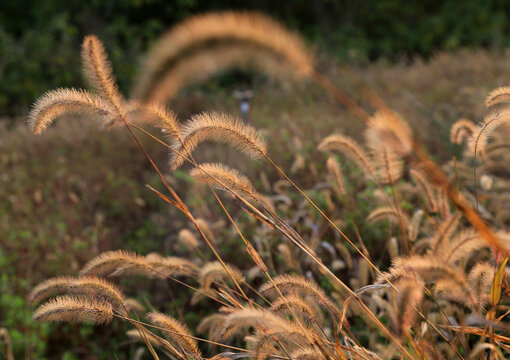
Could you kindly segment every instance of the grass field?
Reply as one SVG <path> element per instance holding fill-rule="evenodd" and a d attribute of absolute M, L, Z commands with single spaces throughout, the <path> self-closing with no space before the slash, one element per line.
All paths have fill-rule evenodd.
<path fill-rule="evenodd" d="M 123 127 L 105 132 L 87 118 L 61 119 L 42 136 L 32 135 L 26 126 L 24 113 L 13 124 L 2 129 L 0 138 L 0 307 L 5 310 L 0 316 L 2 326 L 8 329 L 16 358 L 56 359 L 135 358 L 137 350 L 145 345 L 126 340 L 123 334 L 129 326 L 115 322 L 111 327 L 41 324 L 32 321 L 32 309 L 25 299 L 36 284 L 52 276 L 77 274 L 85 263 L 102 252 L 114 249 L 132 250 L 144 254 L 155 252 L 165 255 L 195 257 L 178 239 L 181 228 L 194 229 L 180 212 L 166 204 L 144 185 L 148 184 L 163 192 L 157 176 Z M 330 59 L 320 59 L 318 68 L 364 106 L 370 106 L 363 95 L 368 86 L 407 120 L 430 156 L 442 164 L 455 157 L 462 158 L 462 149 L 449 141 L 450 126 L 461 117 L 479 122 L 486 111 L 483 102 L 490 89 L 510 83 L 510 55 L 504 52 L 462 51 L 455 54 L 439 54 L 428 62 L 416 61 L 411 64 L 387 64 L 382 62 L 358 68 L 346 68 Z M 254 87 L 255 95 L 251 103 L 250 121 L 267 139 L 271 156 L 318 203 L 338 217 L 341 228 L 354 237 L 356 223 L 370 253 L 381 270 L 388 270 L 391 258 L 386 252 L 386 238 L 397 233 L 386 223 L 369 226 L 362 223 L 374 208 L 371 198 L 378 192 L 376 186 L 366 186 L 357 181 L 361 171 L 350 164 L 343 164 L 345 179 L 355 205 L 348 218 L 339 213 L 323 191 L 326 180 L 326 156 L 316 148 L 324 137 L 333 133 L 342 133 L 360 140 L 364 125 L 313 83 L 305 81 L 298 84 L 276 83 L 257 78 Z M 306 224 L 296 220 L 293 224 L 308 240 L 318 236 L 326 242 L 335 243 L 335 238 L 319 217 L 300 203 L 297 192 L 279 180 L 279 176 L 260 161 L 252 162 L 223 145 L 202 144 L 195 158 L 199 162 L 220 161 L 246 174 L 260 193 L 284 202 L 277 210 L 289 218 L 301 216 L 317 226 L 316 233 L 308 229 Z M 185 170 L 169 173 L 168 150 L 141 134 L 141 139 L 155 160 L 166 172 L 167 178 L 199 218 L 206 219 L 211 227 L 224 260 L 247 273 L 253 266 L 231 227 L 207 190 L 196 185 Z M 153 307 L 184 320 L 191 328 L 195 328 L 201 318 L 212 313 L 211 303 L 201 301 L 195 306 L 190 305 L 192 293 L 175 283 L 127 279 L 119 282 L 130 296 L 134 297 L 149 309 Z M 232 89 L 218 86 L 216 78 L 202 86 L 190 88 L 172 103 L 181 120 L 191 113 L 208 109 L 238 115 L 238 103 L 231 95 Z M 317 270 L 304 260 L 300 271 L 284 260 L 279 252 L 277 236 L 267 234 L 232 202 L 224 201 L 262 254 L 275 261 L 274 270 L 317 274 Z M 353 252 L 354 270 L 338 268 L 337 275 L 353 286 L 352 277 L 360 272 L 357 255 Z M 363 344 L 372 344 L 375 340 L 362 330 Z M 353 331 L 362 327 L 356 320 L 352 322 Z M 262 284 L 262 278 L 254 278 L 254 285 Z M 207 259 L 214 259 L 201 245 Z M 405 174 L 402 182 L 408 182 L 409 176 Z M 367 280 L 357 279 L 359 286 Z M 413 206 L 412 201 L 401 206 Z"/>

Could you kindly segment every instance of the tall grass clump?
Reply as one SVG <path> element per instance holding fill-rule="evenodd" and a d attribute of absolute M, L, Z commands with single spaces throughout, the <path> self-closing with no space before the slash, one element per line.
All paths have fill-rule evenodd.
<path fill-rule="evenodd" d="M 497 213 L 498 193 L 490 195 L 494 186 L 483 180 L 483 212 L 478 205 L 478 184 L 455 179 L 456 168 L 441 167 L 422 149 L 407 121 L 371 93 L 371 99 L 377 109 L 372 115 L 314 69 L 312 58 L 298 36 L 260 14 L 224 12 L 197 16 L 173 28 L 149 53 L 132 100 L 119 93 L 112 69 L 100 40 L 93 36 L 85 37 L 82 50 L 84 72 L 93 90 L 60 89 L 48 92 L 37 101 L 29 115 L 29 125 L 35 133 L 42 133 L 58 116 L 74 114 L 96 118 L 107 127 L 124 126 L 161 180 L 161 188 L 148 187 L 160 200 L 177 209 L 191 225 L 179 233 L 178 240 L 192 254 L 189 259 L 160 253 L 140 254 L 119 250 L 100 254 L 84 265 L 78 277 L 60 277 L 47 280 L 34 289 L 29 300 L 40 304 L 33 317 L 41 321 L 92 322 L 99 325 L 122 320 L 133 326 L 130 337 L 143 342 L 153 358 L 198 359 L 394 359 L 503 358 L 509 354 L 508 289 L 506 270 L 510 238 L 505 228 L 503 215 Z M 264 139 L 257 129 L 230 115 L 214 112 L 199 113 L 182 123 L 162 103 L 173 96 L 183 84 L 189 83 L 205 57 L 215 64 L 199 76 L 204 76 L 249 59 L 256 50 L 255 60 L 271 76 L 275 62 L 312 80 L 366 124 L 363 143 L 337 132 L 321 140 L 317 150 L 329 154 L 323 165 L 328 171 L 317 172 L 315 189 L 304 189 L 273 159 L 269 144 L 283 139 Z M 129 277 L 177 283 L 192 292 L 191 303 L 195 306 L 207 302 L 209 311 L 197 327 L 197 334 L 174 314 L 164 314 L 155 302 L 148 312 L 131 305 L 123 292 L 136 295 L 136 288 L 121 289 L 117 279 Z M 226 224 L 220 237 L 228 237 L 237 256 L 247 261 L 227 262 L 215 232 L 184 200 L 185 196 L 158 166 L 139 139 L 140 132 L 169 150 L 170 177 L 179 169 L 210 192 Z M 279 196 L 269 196 L 240 171 L 223 164 L 227 156 L 215 163 L 198 163 L 194 156 L 210 141 L 225 143 L 229 152 L 263 164 L 267 173 L 280 177 L 273 186 Z M 506 121 L 507 111 L 504 107 L 477 126 L 463 120 L 452 127 L 452 141 L 459 145 L 466 137 L 474 153 L 458 161 L 473 166 L 489 158 L 489 133 Z M 351 189 L 354 184 L 368 193 L 370 208 L 363 218 L 354 215 L 358 204 Z M 491 93 L 487 105 L 503 106 L 508 97 L 506 89 Z M 380 230 L 376 245 L 367 243 L 366 232 L 376 227 Z M 146 126 L 155 125 L 163 130 L 163 140 Z M 483 149 L 485 155 L 478 159 L 470 157 Z M 482 167 L 484 179 L 490 176 L 489 168 Z M 346 232 L 346 218 L 352 231 Z"/>

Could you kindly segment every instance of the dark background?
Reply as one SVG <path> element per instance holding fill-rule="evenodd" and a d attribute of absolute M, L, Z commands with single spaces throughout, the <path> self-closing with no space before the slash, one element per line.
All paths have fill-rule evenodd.
<path fill-rule="evenodd" d="M 327 47 L 329 55 L 358 64 L 383 58 L 392 61 L 411 60 L 417 56 L 426 58 L 441 50 L 452 50 L 468 47 L 504 47 L 510 43 L 510 2 L 503 0 L 482 1 L 476 0 L 438 0 L 416 1 L 378 0 L 326 0 L 302 1 L 246 0 L 242 1 L 222 0 L 125 0 L 121 1 L 26 0 L 24 1 L 0 1 L 0 116 L 24 115 L 29 105 L 45 90 L 61 86 L 82 86 L 79 46 L 85 34 L 97 34 L 106 45 L 122 90 L 127 90 L 138 66 L 140 56 L 155 39 L 175 23 L 193 14 L 217 9 L 256 9 L 270 14 L 302 33 L 309 42 L 319 49 Z"/>

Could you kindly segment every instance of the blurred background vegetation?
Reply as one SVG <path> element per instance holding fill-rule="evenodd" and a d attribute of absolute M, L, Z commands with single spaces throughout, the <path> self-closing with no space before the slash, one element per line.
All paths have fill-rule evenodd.
<path fill-rule="evenodd" d="M 327 48 L 330 55 L 359 62 L 371 61 L 381 58 L 393 60 L 411 59 L 417 56 L 428 57 L 440 50 L 452 50 L 468 47 L 501 47 L 509 45 L 510 21 L 510 2 L 503 0 L 438 0 L 405 2 L 405 7 L 399 0 L 296 0 L 292 1 L 254 0 L 237 1 L 231 0 L 125 0 L 121 1 L 105 0 L 80 1 L 76 0 L 27 0 L 23 1 L 4 1 L 0 3 L 0 116 L 24 115 L 28 106 L 40 95 L 41 91 L 61 86 L 82 86 L 81 65 L 77 50 L 84 35 L 94 33 L 104 41 L 114 64 L 121 89 L 127 90 L 139 62 L 139 57 L 153 41 L 173 24 L 195 13 L 220 9 L 256 9 L 272 15 L 303 34 L 309 42 L 319 48 Z"/>

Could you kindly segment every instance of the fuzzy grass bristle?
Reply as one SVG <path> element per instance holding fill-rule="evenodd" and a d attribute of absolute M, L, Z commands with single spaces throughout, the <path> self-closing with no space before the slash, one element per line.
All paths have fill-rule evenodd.
<path fill-rule="evenodd" d="M 389 147 L 398 154 L 403 155 L 407 154 L 413 150 L 413 134 L 411 129 L 407 122 L 395 112 L 388 109 L 377 111 L 374 116 L 370 118 L 368 127 L 373 130 L 384 144 Z"/>
<path fill-rule="evenodd" d="M 230 314 L 226 315 L 222 329 L 220 333 L 220 338 L 225 339 L 230 338 L 239 333 L 245 328 L 254 327 L 267 331 L 276 332 L 297 333 L 301 333 L 303 338 L 306 336 L 301 327 L 299 327 L 284 318 L 279 316 L 273 312 L 262 309 L 243 308 L 233 310 Z"/>
<path fill-rule="evenodd" d="M 68 290 L 72 293 L 91 295 L 101 298 L 109 302 L 116 308 L 123 308 L 124 304 L 124 296 L 118 287 L 114 284 L 102 278 L 91 276 L 86 276 L 77 278 L 68 285 Z"/>
<path fill-rule="evenodd" d="M 334 150 L 342 152 L 345 156 L 353 161 L 358 167 L 364 171 L 367 176 L 374 176 L 374 171 L 370 163 L 369 157 L 361 147 L 356 141 L 346 136 L 338 134 L 332 134 L 323 139 L 317 148 L 321 151 L 332 151 Z"/>
<path fill-rule="evenodd" d="M 302 298 L 298 296 L 293 295 L 289 295 L 284 298 L 279 298 L 274 301 L 271 306 L 271 311 L 279 313 L 287 314 L 291 314 L 295 312 L 302 314 L 306 317 L 313 322 L 317 322 L 317 318 L 321 318 L 321 314 L 316 314 L 313 308 Z"/>
<path fill-rule="evenodd" d="M 329 157 L 326 163 L 327 168 L 329 173 L 333 180 L 336 186 L 335 189 L 338 193 L 341 196 L 345 196 L 346 194 L 342 171 L 340 165 L 337 160 L 333 157 Z"/>
<path fill-rule="evenodd" d="M 49 279 L 40 284 L 34 288 L 29 297 L 30 304 L 34 304 L 53 296 L 57 294 L 61 294 L 68 293 L 80 295 L 94 296 L 108 301 L 118 308 L 123 307 L 124 301 L 124 296 L 120 290 L 113 284 L 101 278 L 93 276 L 87 276 L 78 278 L 68 277 L 60 277 Z"/>
<path fill-rule="evenodd" d="M 415 309 L 421 301 L 423 297 L 423 284 L 412 279 L 402 279 L 395 285 L 398 290 L 397 299 L 396 303 L 397 313 L 396 323 L 400 333 L 399 336 L 404 336 L 408 334 L 416 316 L 416 311 Z"/>
<path fill-rule="evenodd" d="M 490 107 L 501 103 L 510 103 L 510 87 L 506 86 L 504 87 L 500 87 L 492 90 L 487 97 L 485 101 L 485 103 L 486 107 Z"/>
<path fill-rule="evenodd" d="M 338 316 L 340 312 L 335 304 L 317 284 L 299 275 L 290 275 L 285 274 L 274 277 L 272 281 L 268 281 L 260 287 L 259 292 L 263 294 L 277 294 L 277 289 L 284 293 L 292 291 L 296 291 L 303 296 L 311 296 L 329 311 Z"/>
<path fill-rule="evenodd" d="M 198 248 L 199 244 L 198 240 L 194 234 L 188 229 L 181 229 L 178 234 L 178 240 L 180 244 L 181 244 L 189 250 L 195 250 Z"/>
<path fill-rule="evenodd" d="M 374 129 L 370 128 L 365 132 L 366 142 L 370 151 L 370 160 L 377 180 L 383 184 L 391 184 L 396 182 L 402 176 L 404 164 L 399 155 L 378 136 Z"/>
<path fill-rule="evenodd" d="M 172 111 L 168 109 L 163 105 L 156 103 L 141 104 L 137 102 L 131 102 L 132 106 L 139 112 L 144 113 L 145 117 L 145 122 L 149 122 L 158 127 L 166 134 L 168 139 L 175 140 L 181 140 L 181 134 L 180 125 L 176 115 Z"/>
<path fill-rule="evenodd" d="M 58 277 L 49 279 L 37 285 L 31 292 L 28 297 L 29 303 L 33 305 L 38 303 L 56 294 L 64 292 L 68 287 L 70 283 L 75 279 L 69 276 Z"/>
<path fill-rule="evenodd" d="M 170 162 L 172 170 L 175 170 L 181 166 L 185 160 L 201 142 L 211 140 L 229 144 L 233 147 L 245 153 L 255 159 L 260 158 L 265 156 L 267 152 L 266 143 L 253 127 L 245 124 L 239 119 L 232 117 L 228 115 L 214 112 L 205 112 L 194 116 L 182 126 L 182 141 L 175 141 L 173 147 L 174 153 L 171 154 Z"/>
<path fill-rule="evenodd" d="M 183 258 L 171 256 L 169 257 L 164 257 L 155 253 L 147 255 L 144 259 L 145 262 L 153 271 L 148 274 L 145 268 L 141 267 L 134 267 L 132 271 L 129 272 L 134 275 L 139 275 L 152 277 L 165 278 L 171 276 L 188 276 L 199 273 L 198 267 L 191 261 Z"/>
<path fill-rule="evenodd" d="M 394 273 L 401 273 L 407 276 L 417 276 L 427 282 L 432 282 L 444 279 L 454 279 L 458 284 L 466 284 L 466 277 L 464 272 L 458 268 L 449 265 L 439 258 L 428 256 L 413 255 L 405 258 L 399 258 L 393 261 L 392 269 L 393 267 L 395 269 Z"/>
<path fill-rule="evenodd" d="M 448 244 L 446 244 L 454 233 L 460 223 L 461 217 L 461 213 L 455 213 L 455 214 L 442 222 L 439 226 L 436 234 L 432 240 L 431 245 L 432 249 L 437 252 L 440 248 L 448 247 Z"/>
<path fill-rule="evenodd" d="M 221 281 L 225 281 L 229 280 L 233 278 L 237 283 L 241 283 L 245 281 L 241 271 L 235 267 L 229 264 L 225 264 L 225 268 L 219 261 L 213 261 L 205 264 L 200 271 L 200 282 L 202 288 L 207 289 L 211 286 L 213 282 Z"/>
<path fill-rule="evenodd" d="M 484 242 L 479 233 L 471 229 L 467 229 L 456 233 L 456 234 L 449 243 L 449 247 L 448 251 L 444 254 L 444 258 L 448 261 L 452 263 L 460 261 L 467 261 L 469 256 L 473 253 L 487 247 L 486 241 Z"/>
<path fill-rule="evenodd" d="M 483 153 L 493 131 L 504 123 L 510 121 L 510 109 L 503 109 L 499 111 L 494 111 L 485 116 L 483 121 L 475 127 L 471 136 L 469 140 L 468 145 L 471 150 L 473 154 Z"/>
<path fill-rule="evenodd" d="M 101 301 L 87 297 L 79 296 L 62 296 L 51 300 L 41 305 L 34 313 L 33 318 L 38 321 L 61 322 L 90 322 L 96 324 L 106 324 L 111 322 L 114 315 L 112 305 L 105 301 Z"/>
<path fill-rule="evenodd" d="M 195 84 L 232 69 L 253 70 L 269 75 L 273 78 L 283 80 L 291 78 L 295 75 L 294 69 L 281 62 L 281 58 L 267 49 L 262 49 L 249 43 L 245 44 L 236 42 L 207 47 L 191 54 L 187 54 L 183 57 L 178 59 L 169 66 L 165 67 L 165 71 L 161 78 L 156 79 L 148 89 L 146 93 L 142 94 L 141 82 L 135 90 L 135 96 L 140 98 L 140 101 L 148 101 L 160 103 L 164 103 L 175 99 L 180 91 L 191 85 Z"/>
<path fill-rule="evenodd" d="M 200 164 L 190 171 L 190 176 L 196 181 L 201 184 L 208 185 L 228 191 L 232 191 L 236 194 L 256 199 L 258 198 L 255 190 L 249 179 L 238 171 L 230 168 L 222 164 L 212 163 L 207 163 L 203 164 Z"/>
<path fill-rule="evenodd" d="M 187 326 L 181 322 L 171 317 L 161 313 L 155 312 L 147 313 L 147 317 L 151 323 L 159 328 L 176 347 L 182 349 L 185 354 L 190 354 L 196 359 L 202 359 L 202 355 L 197 342 L 193 337 Z"/>
<path fill-rule="evenodd" d="M 380 207 L 373 210 L 368 216 L 366 220 L 370 223 L 374 223 L 386 220 L 396 224 L 398 224 L 399 216 L 404 223 L 404 228 L 409 229 L 408 219 L 400 215 L 402 213 L 393 207 L 385 206 L 384 207 Z"/>
<path fill-rule="evenodd" d="M 450 133 L 450 139 L 453 144 L 460 145 L 464 139 L 469 139 L 475 128 L 474 124 L 471 120 L 465 119 L 459 119 L 451 126 Z"/>
<path fill-rule="evenodd" d="M 135 268 L 139 269 L 144 272 L 152 273 L 153 269 L 149 266 L 143 257 L 135 253 L 121 250 L 109 251 L 101 254 L 89 261 L 82 269 L 80 273 L 81 276 L 86 275 L 102 275 L 106 276 L 118 271 L 119 270 L 126 272 L 134 269 Z"/>
<path fill-rule="evenodd" d="M 100 120 L 108 116 L 113 116 L 113 109 L 98 96 L 90 93 L 84 90 L 66 89 L 56 89 L 58 90 L 48 91 L 35 102 L 28 116 L 28 124 L 31 130 L 36 134 L 40 134 L 59 117 L 67 114 L 97 116 Z"/>
<path fill-rule="evenodd" d="M 113 73 L 112 67 L 109 61 L 103 45 L 99 39 L 93 35 L 85 36 L 82 46 L 83 71 L 87 79 L 94 88 L 100 94 L 106 99 L 119 111 L 123 101 L 122 97 L 119 93 Z"/>
<path fill-rule="evenodd" d="M 299 349 L 295 351 L 290 354 L 291 358 L 295 360 L 308 360 L 325 359 L 322 355 L 317 352 L 318 351 L 311 347 L 307 347 L 309 348 L 305 348 Z"/>
<path fill-rule="evenodd" d="M 486 262 L 480 262 L 475 265 L 471 270 L 468 275 L 467 280 L 467 286 L 472 296 L 472 299 L 475 303 L 475 307 L 480 308 L 484 306 L 489 302 L 492 283 L 496 270 L 493 265 Z"/>

